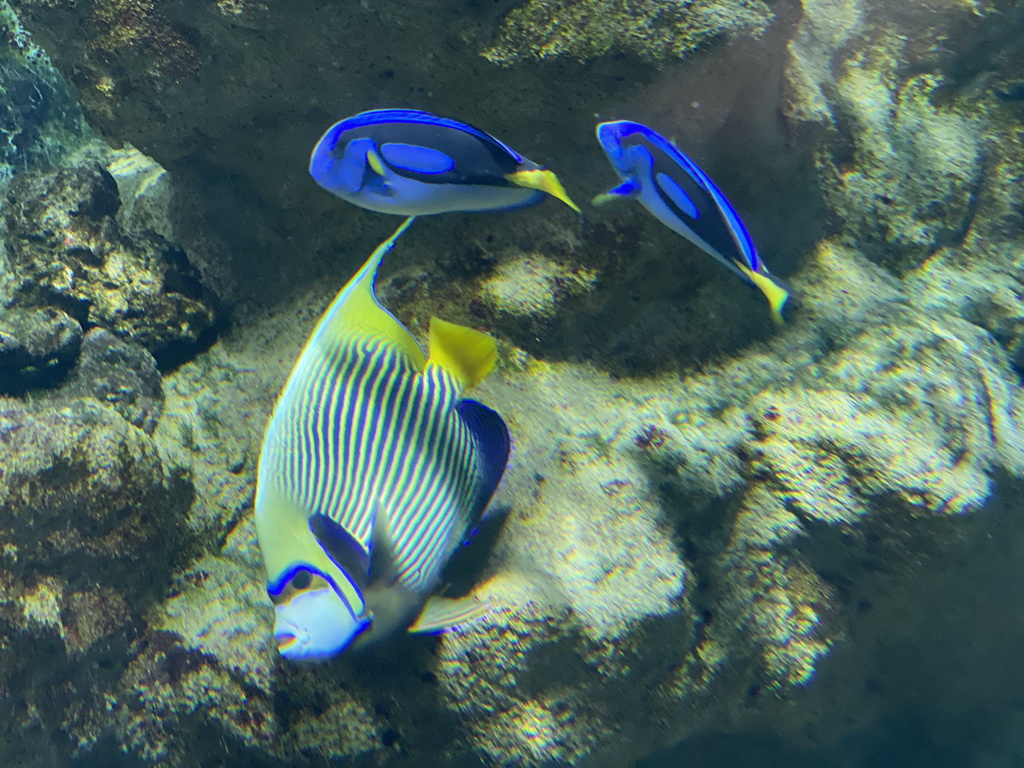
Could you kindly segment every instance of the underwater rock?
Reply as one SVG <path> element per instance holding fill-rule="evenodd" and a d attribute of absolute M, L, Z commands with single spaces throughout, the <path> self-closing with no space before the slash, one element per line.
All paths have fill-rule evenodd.
<path fill-rule="evenodd" d="M 50 307 L 41 309 L 0 309 L 0 393 L 20 392 L 27 388 L 54 386 L 58 383 L 77 358 L 82 340 L 82 328 L 77 322 L 59 309 Z"/>
<path fill-rule="evenodd" d="M 0 688 L 4 692 L 0 709 L 5 727 L 0 729 L 0 751 L 17 765 L 66 765 L 74 754 L 93 745 L 111 727 L 107 707 L 128 661 L 130 645 L 145 626 L 144 614 L 168 586 L 172 567 L 189 547 L 180 521 L 192 498 L 190 483 L 165 466 L 153 441 L 110 408 L 88 399 L 65 399 L 60 403 L 0 399 L 0 641 Z"/>
<path fill-rule="evenodd" d="M 664 61 L 684 58 L 719 37 L 761 33 L 773 17 L 771 9 L 759 0 L 700 0 L 688 3 L 667 3 L 648 0 L 581 2 L 577 0 L 530 0 L 524 5 L 515 9 L 503 20 L 497 41 L 484 54 L 489 61 L 506 66 L 519 62 L 565 56 L 584 61 L 599 57 L 611 51 L 629 50 L 646 59 Z"/>
<path fill-rule="evenodd" d="M 153 619 L 137 655 L 132 659 L 119 683 L 114 721 L 121 742 L 148 764 L 191 765 L 192 755 L 215 749 L 222 734 L 251 748 L 272 753 L 279 728 L 273 702 L 273 676 L 277 652 L 272 636 L 265 631 L 269 617 L 258 566 L 230 554 L 202 558 L 177 575 L 174 588 Z"/>
<path fill-rule="evenodd" d="M 159 419 L 163 404 L 162 380 L 155 359 L 145 348 L 120 339 L 105 329 L 95 328 L 87 333 L 82 343 L 80 357 L 66 384 L 60 391 L 61 398 L 90 396 L 114 408 L 131 424 L 152 435 Z"/>
<path fill-rule="evenodd" d="M 90 399 L 73 399 L 60 404 L 29 404 L 7 399 L 0 401 L 0 460 L 4 481 L 0 488 L 0 565 L 20 573 L 62 573 L 72 591 L 93 589 L 97 584 L 112 586 L 137 601 L 162 589 L 162 576 L 180 555 L 184 540 L 180 519 L 191 502 L 191 483 L 168 472 L 152 439 L 126 422 L 117 412 Z M 138 579 L 139 567 L 146 567 L 146 579 Z"/>
<path fill-rule="evenodd" d="M 854 144 L 849 160 L 831 168 L 833 176 L 826 184 L 826 195 L 833 210 L 843 212 L 847 236 L 873 258 L 898 273 L 909 272 L 938 248 L 961 241 L 968 228 L 983 174 L 982 149 L 984 124 L 978 115 L 936 103 L 936 90 L 942 81 L 931 75 L 920 75 L 901 83 L 892 82 L 893 73 L 874 62 L 850 66 L 837 80 L 839 111 L 848 117 Z M 900 61 L 900 53 L 885 47 L 876 54 L 886 62 Z"/>
<path fill-rule="evenodd" d="M 12 180 L 4 210 L 9 239 L 4 289 L 11 305 L 21 307 L 58 307 L 75 318 L 86 328 L 101 327 L 118 336 L 141 345 L 158 355 L 172 346 L 194 345 L 215 323 L 214 297 L 200 283 L 183 250 L 155 235 L 126 235 L 114 219 L 121 204 L 117 187 L 111 175 L 98 165 L 87 163 L 75 168 L 47 173 L 24 173 Z"/>
<path fill-rule="evenodd" d="M 895 11 L 889 5 L 841 0 L 803 0 L 804 13 L 789 49 L 784 108 L 793 128 L 821 142 L 816 161 L 824 179 L 823 192 L 830 209 L 843 221 L 846 238 L 873 260 L 901 275 L 921 266 L 936 250 L 961 243 L 975 219 L 981 188 L 993 166 L 987 154 L 996 143 L 985 139 L 991 128 L 990 112 L 967 94 L 951 88 L 946 65 L 956 52 L 945 47 L 953 40 L 964 48 L 995 19 L 1000 19 L 1006 3 L 986 2 L 967 7 L 954 0 L 940 0 Z"/>
<path fill-rule="evenodd" d="M 36 45 L 20 23 L 6 0 L 0 0 L 0 91 L 5 95 L 0 101 L 0 185 L 9 180 L 14 173 L 59 164 L 76 148 L 93 139 L 94 135 L 85 122 L 81 108 L 62 77 L 54 68 L 46 54 Z"/>
<path fill-rule="evenodd" d="M 514 329 L 536 341 L 545 336 L 555 323 L 566 299 L 593 291 L 598 276 L 594 271 L 560 264 L 540 254 L 530 254 L 502 262 L 490 276 L 484 280 L 482 287 L 482 301 L 492 312 L 500 316 L 498 322 Z"/>

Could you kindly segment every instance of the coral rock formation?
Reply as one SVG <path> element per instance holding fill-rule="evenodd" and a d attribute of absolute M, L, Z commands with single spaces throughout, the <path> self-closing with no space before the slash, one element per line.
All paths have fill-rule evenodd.
<path fill-rule="evenodd" d="M 21 307 L 57 307 L 67 312 L 87 328 L 100 327 L 158 353 L 172 344 L 194 344 L 216 319 L 212 295 L 203 287 L 183 250 L 155 235 L 124 234 L 115 219 L 121 202 L 114 178 L 100 166 L 88 163 L 76 168 L 49 173 L 22 173 L 10 183 L 4 212 L 9 241 L 4 289 L 11 305 Z"/>

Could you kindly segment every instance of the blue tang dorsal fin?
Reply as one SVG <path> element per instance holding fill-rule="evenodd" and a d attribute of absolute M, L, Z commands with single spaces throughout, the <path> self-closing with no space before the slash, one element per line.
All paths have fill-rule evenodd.
<path fill-rule="evenodd" d="M 374 288 L 375 277 L 384 256 L 413 221 L 415 217 L 408 217 L 393 234 L 376 249 L 363 266 L 336 297 L 313 332 L 310 343 L 322 345 L 327 353 L 346 342 L 361 338 L 369 340 L 382 340 L 395 349 L 417 370 L 422 370 L 427 360 L 414 337 L 394 316 L 377 301 Z"/>

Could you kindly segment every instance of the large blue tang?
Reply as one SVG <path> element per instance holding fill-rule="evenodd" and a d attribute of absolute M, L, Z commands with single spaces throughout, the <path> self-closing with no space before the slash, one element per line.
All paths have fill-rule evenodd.
<path fill-rule="evenodd" d="M 373 211 L 410 216 L 460 211 L 498 211 L 531 206 L 550 194 L 579 212 L 554 173 L 529 160 L 492 136 L 469 125 L 421 111 L 405 109 L 383 109 L 358 113 L 331 126 L 317 143 L 310 158 L 310 173 L 320 186 L 344 200 Z"/>
<path fill-rule="evenodd" d="M 779 323 L 783 322 L 782 310 L 790 294 L 788 285 L 770 273 L 758 254 L 751 237 L 734 209 L 721 191 L 701 168 L 666 139 L 645 125 L 628 120 L 600 123 L 596 130 L 597 138 L 623 183 L 594 199 L 596 205 L 615 199 L 635 198 L 661 222 L 715 258 L 762 291 L 768 299 L 773 319 Z"/>
<path fill-rule="evenodd" d="M 258 468 L 255 523 L 276 615 L 275 635 L 281 655 L 294 660 L 319 660 L 398 631 L 435 632 L 472 619 L 487 609 L 485 602 L 430 597 L 446 562 L 477 524 L 504 472 L 510 446 L 507 428 L 498 414 L 477 402 L 461 398 L 463 390 L 482 381 L 494 365 L 497 349 L 491 336 L 433 318 L 429 329 L 429 359 L 407 329 L 376 301 L 373 284 L 381 259 L 412 220 L 408 220 L 376 251 L 329 306 L 307 342 L 279 398 L 266 432 Z"/>

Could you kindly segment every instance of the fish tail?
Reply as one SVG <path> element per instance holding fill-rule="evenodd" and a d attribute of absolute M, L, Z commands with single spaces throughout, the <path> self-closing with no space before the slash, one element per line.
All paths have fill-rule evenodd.
<path fill-rule="evenodd" d="M 734 262 L 739 270 L 765 295 L 768 300 L 773 321 L 779 325 L 784 325 L 785 322 L 782 311 L 791 294 L 791 290 L 786 282 L 765 271 L 754 271 L 741 262 Z"/>
<path fill-rule="evenodd" d="M 540 190 L 556 198 L 566 204 L 576 212 L 581 213 L 580 208 L 571 200 L 558 177 L 552 171 L 542 168 L 527 168 L 508 175 L 506 179 L 516 185 L 524 188 Z"/>
<path fill-rule="evenodd" d="M 476 386 L 484 380 L 493 368 L 497 359 L 497 347 L 493 338 L 481 332 L 433 317 L 431 321 L 429 331 L 429 361 L 439 366 L 452 376 L 463 388 L 470 388 Z"/>

